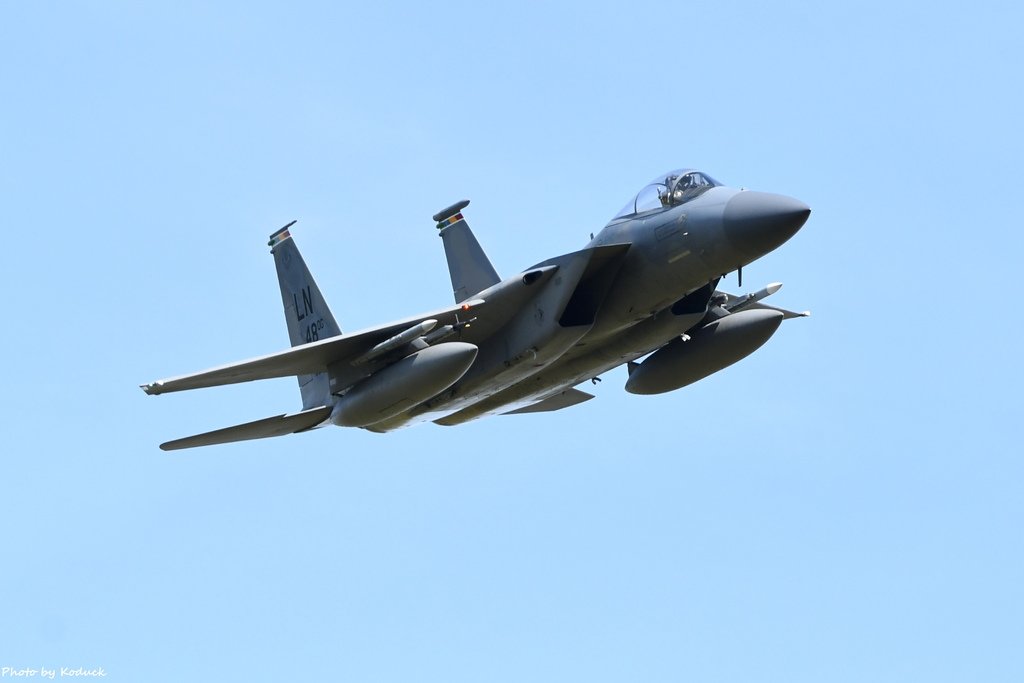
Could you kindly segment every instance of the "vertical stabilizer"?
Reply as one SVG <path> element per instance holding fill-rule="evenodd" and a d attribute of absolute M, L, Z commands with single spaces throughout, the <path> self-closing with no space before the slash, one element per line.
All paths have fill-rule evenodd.
<path fill-rule="evenodd" d="M 469 200 L 463 200 L 434 215 L 443 243 L 447 260 L 456 304 L 460 303 L 500 281 L 499 276 L 460 212 L 469 204 Z"/>
<path fill-rule="evenodd" d="M 295 220 L 271 235 L 268 244 L 274 257 L 290 341 L 293 347 L 339 335 L 341 331 L 336 321 L 289 233 L 289 229 Z M 304 410 L 330 404 L 329 378 L 325 371 L 314 375 L 300 375 L 298 379 Z"/>

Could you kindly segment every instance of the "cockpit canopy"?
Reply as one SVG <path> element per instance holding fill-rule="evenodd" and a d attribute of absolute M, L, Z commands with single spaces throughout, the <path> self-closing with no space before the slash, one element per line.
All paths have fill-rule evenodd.
<path fill-rule="evenodd" d="M 712 188 L 722 184 L 703 173 L 692 169 L 678 169 L 659 176 L 641 190 L 612 220 L 617 220 L 639 214 L 662 210 L 688 202 Z"/>

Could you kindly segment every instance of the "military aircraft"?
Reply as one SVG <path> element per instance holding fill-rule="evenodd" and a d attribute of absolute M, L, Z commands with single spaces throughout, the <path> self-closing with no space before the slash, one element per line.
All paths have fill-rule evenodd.
<path fill-rule="evenodd" d="M 159 447 L 170 450 L 283 435 L 333 425 L 387 432 L 424 421 L 453 426 L 487 415 L 556 411 L 594 398 L 576 387 L 622 364 L 628 368 L 627 393 L 656 394 L 681 388 L 741 360 L 765 343 L 785 319 L 805 315 L 761 303 L 782 285 L 776 283 L 741 297 L 717 290 L 720 278 L 736 270 L 742 287 L 742 268 L 788 241 L 807 221 L 811 208 L 789 196 L 729 188 L 699 170 L 681 169 L 662 174 L 639 191 L 583 249 L 552 258 L 502 280 L 461 214 L 470 201 L 459 202 L 434 215 L 447 260 L 456 305 L 355 332 L 343 333 L 289 233 L 294 221 L 270 236 L 292 348 L 276 353 L 141 385 L 149 395 L 297 375 L 303 410 L 167 442 Z"/>

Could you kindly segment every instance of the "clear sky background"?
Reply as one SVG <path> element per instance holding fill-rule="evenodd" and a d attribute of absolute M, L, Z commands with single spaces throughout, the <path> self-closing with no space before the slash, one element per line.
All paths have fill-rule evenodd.
<path fill-rule="evenodd" d="M 1024 681 L 1024 577 L 1020 338 L 1022 16 L 1019 3 L 340 3 L 5 3 L 0 12 L 0 194 L 5 232 L 2 409 L 0 667 L 104 667 L 111 681 L 245 680 L 444 681 Z M 555 414 L 490 418 L 454 428 L 425 425 L 385 435 L 342 429 L 169 454 L 156 448 L 164 440 L 294 410 L 300 399 L 292 379 L 156 397 L 144 396 L 137 384 L 285 348 L 287 338 L 267 235 L 295 217 L 294 237 L 344 329 L 353 330 L 449 304 L 452 297 L 442 249 L 429 215 L 460 198 L 473 200 L 465 215 L 503 275 L 581 246 L 649 179 L 679 165 L 698 167 L 727 184 L 795 196 L 814 207 L 810 221 L 790 243 L 745 270 L 745 289 L 785 281 L 774 303 L 814 314 L 788 323 L 752 358 L 682 391 L 651 398 L 624 393 L 625 369 L 606 373 L 593 401 Z"/>

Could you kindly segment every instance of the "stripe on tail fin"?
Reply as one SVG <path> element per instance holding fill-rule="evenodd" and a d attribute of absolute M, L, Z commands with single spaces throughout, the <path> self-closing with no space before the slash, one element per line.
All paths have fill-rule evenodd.
<path fill-rule="evenodd" d="M 341 330 L 295 244 L 290 235 L 289 228 L 295 224 L 295 220 L 271 235 L 268 244 L 274 257 L 290 341 L 293 347 L 339 335 Z M 327 372 L 316 374 L 298 376 L 304 410 L 330 404 L 330 392 Z"/>
<path fill-rule="evenodd" d="M 444 246 L 456 303 L 461 303 L 500 281 L 499 276 L 460 212 L 469 204 L 469 200 L 463 200 L 434 215 Z"/>

